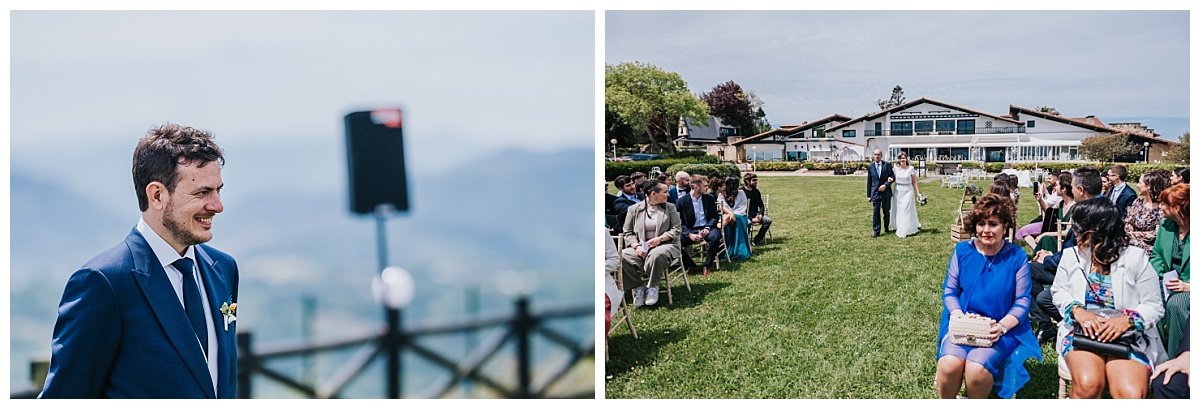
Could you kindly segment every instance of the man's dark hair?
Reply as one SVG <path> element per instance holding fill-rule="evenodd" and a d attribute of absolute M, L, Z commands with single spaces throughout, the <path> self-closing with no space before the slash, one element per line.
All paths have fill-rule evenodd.
<path fill-rule="evenodd" d="M 224 163 L 223 152 L 217 145 L 212 134 L 208 131 L 186 126 L 168 123 L 148 131 L 139 141 L 133 154 L 132 173 L 140 209 L 143 213 L 149 207 L 146 187 L 152 182 L 159 182 L 165 185 L 168 192 L 172 192 L 178 181 L 177 166 L 196 163 L 198 168 L 216 160 L 222 167 Z"/>
<path fill-rule="evenodd" d="M 1173 172 L 1179 177 L 1180 177 L 1183 183 L 1190 183 L 1190 168 L 1186 167 L 1176 168 Z"/>
<path fill-rule="evenodd" d="M 1097 169 L 1089 167 L 1080 167 L 1073 172 L 1073 178 L 1072 182 L 1073 186 L 1077 186 L 1091 197 L 1100 196 L 1102 189 L 1102 180 L 1100 173 Z"/>
<path fill-rule="evenodd" d="M 619 175 L 614 181 L 614 185 L 618 191 L 623 191 L 623 187 L 630 182 L 629 176 L 625 175 Z"/>
<path fill-rule="evenodd" d="M 1109 171 L 1117 176 L 1120 181 L 1125 182 L 1127 179 L 1128 172 L 1125 166 L 1120 164 L 1116 164 L 1111 167 Z"/>
<path fill-rule="evenodd" d="M 635 172 L 630 175 L 630 179 L 635 181 L 641 178 L 646 178 L 647 175 L 645 173 L 638 171 L 639 172 Z"/>

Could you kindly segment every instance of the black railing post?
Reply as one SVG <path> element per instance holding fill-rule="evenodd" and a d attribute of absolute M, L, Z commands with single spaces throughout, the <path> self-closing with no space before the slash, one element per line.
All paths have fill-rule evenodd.
<path fill-rule="evenodd" d="M 528 299 L 523 296 L 516 301 L 516 311 L 515 330 L 517 334 L 518 376 L 519 387 L 518 392 L 518 398 L 531 398 L 530 386 L 531 382 L 531 365 L 530 334 L 533 324 L 533 320 L 528 311 Z"/>
<path fill-rule="evenodd" d="M 236 339 L 239 359 L 238 360 L 237 390 L 236 393 L 239 399 L 248 399 L 252 397 L 252 378 L 253 372 L 258 366 L 257 357 L 253 353 L 251 348 L 252 334 L 248 332 L 236 333 Z"/>

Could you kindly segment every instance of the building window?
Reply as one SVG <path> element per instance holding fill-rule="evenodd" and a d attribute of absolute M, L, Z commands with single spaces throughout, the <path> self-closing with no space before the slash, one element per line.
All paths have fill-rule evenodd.
<path fill-rule="evenodd" d="M 1034 128 L 1035 126 L 1035 121 L 1033 120 L 1029 120 L 1028 122 L 1027 120 L 1026 127 L 1029 128 Z"/>
<path fill-rule="evenodd" d="M 725 127 L 721 127 L 719 130 L 719 136 L 722 138 L 726 138 L 730 136 L 734 136 L 737 135 L 736 128 Z"/>
<path fill-rule="evenodd" d="M 955 127 L 955 120 L 937 120 L 935 122 L 936 132 L 939 134 L 946 135 L 953 134 Z"/>
<path fill-rule="evenodd" d="M 845 138 L 851 138 L 856 137 L 856 131 L 854 130 L 843 130 L 842 133 L 842 137 Z"/>
<path fill-rule="evenodd" d="M 961 135 L 964 134 L 975 134 L 975 120 L 957 120 L 957 133 Z"/>
<path fill-rule="evenodd" d="M 821 125 L 814 128 L 813 127 L 813 132 L 814 138 L 824 138 L 825 136 L 825 125 Z"/>
<path fill-rule="evenodd" d="M 921 121 L 914 121 L 914 128 L 915 132 L 919 135 L 927 135 L 933 131 L 933 121 L 927 120 Z"/>
<path fill-rule="evenodd" d="M 913 129 L 913 123 L 910 121 L 903 122 L 891 122 L 891 136 L 897 136 L 912 135 Z"/>

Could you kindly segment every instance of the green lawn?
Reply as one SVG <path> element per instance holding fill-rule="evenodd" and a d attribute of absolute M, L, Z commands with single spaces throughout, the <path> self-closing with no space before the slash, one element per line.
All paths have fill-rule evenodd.
<path fill-rule="evenodd" d="M 760 189 L 770 196 L 773 240 L 754 249 L 754 256 L 746 262 L 723 263 L 711 277 L 691 276 L 692 292 L 688 292 L 681 281 L 674 282 L 675 303 L 668 306 L 665 292 L 657 306 L 635 309 L 634 320 L 640 339 L 634 339 L 624 327 L 611 336 L 604 394 L 609 398 L 934 398 L 935 342 L 941 305 L 941 286 L 952 247 L 948 230 L 964 190 L 940 187 L 940 181 L 932 180 L 920 184 L 930 203 L 918 209 L 923 228 L 919 234 L 902 239 L 889 234 L 874 240 L 871 236 L 871 207 L 865 197 L 864 177 L 760 177 Z M 1045 361 L 1027 363 L 1033 378 L 1017 396 L 1024 398 L 1053 398 L 1058 388 L 1053 349 L 1044 346 Z M 1030 189 L 1024 189 L 1018 218 L 1023 224 L 1037 213 Z M 976 180 L 984 188 L 991 180 Z"/>

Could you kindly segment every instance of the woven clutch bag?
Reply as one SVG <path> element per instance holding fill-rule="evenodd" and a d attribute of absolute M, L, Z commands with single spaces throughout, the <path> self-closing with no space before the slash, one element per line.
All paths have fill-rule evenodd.
<path fill-rule="evenodd" d="M 989 339 L 988 335 L 995 321 L 989 317 L 973 314 L 963 314 L 965 315 L 952 316 L 949 321 L 948 335 L 951 337 L 951 342 L 961 345 L 965 345 L 979 347 L 989 347 L 993 344 Z"/>

